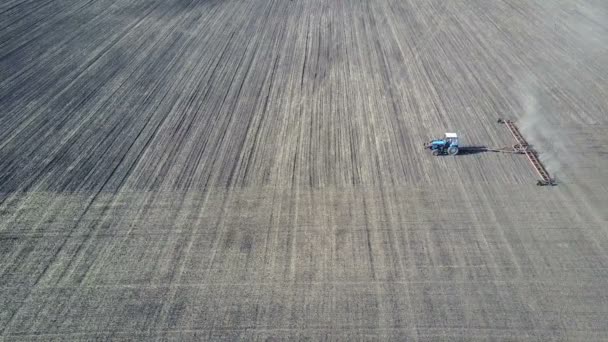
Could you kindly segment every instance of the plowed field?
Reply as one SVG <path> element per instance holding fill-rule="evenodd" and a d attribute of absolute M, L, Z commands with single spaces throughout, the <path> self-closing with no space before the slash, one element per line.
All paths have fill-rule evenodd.
<path fill-rule="evenodd" d="M 199 340 L 203 339 L 422 340 L 603 340 L 608 337 L 608 123 L 608 2 L 597 0 L 469 0 L 288 1 L 186 0 L 4 0 L 0 5 L 0 340 Z M 461 145 L 503 147 L 514 141 L 498 118 L 515 119 L 560 185 L 552 187 L 536 187 L 537 176 L 525 156 L 486 152 L 434 158 L 422 144 L 451 130 L 461 136 Z"/>

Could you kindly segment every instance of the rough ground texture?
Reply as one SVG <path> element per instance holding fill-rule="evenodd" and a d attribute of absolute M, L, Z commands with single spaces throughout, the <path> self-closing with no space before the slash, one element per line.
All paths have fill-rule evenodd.
<path fill-rule="evenodd" d="M 0 340 L 132 340 L 265 339 L 558 340 L 603 341 L 608 335 L 608 48 L 608 5 L 604 0 L 322 1 L 73 0 L 59 1 L 4 0 L 0 8 Z M 536 176 L 524 156 L 490 153 L 435 158 L 421 148 L 423 142 L 446 131 L 459 132 L 465 145 L 504 147 L 513 142 L 506 128 L 495 122 L 500 117 L 517 120 L 560 183 L 557 187 L 535 187 Z"/>

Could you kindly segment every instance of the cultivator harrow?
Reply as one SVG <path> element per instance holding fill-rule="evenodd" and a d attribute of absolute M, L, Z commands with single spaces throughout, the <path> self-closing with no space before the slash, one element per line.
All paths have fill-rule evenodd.
<path fill-rule="evenodd" d="M 521 154 L 525 154 L 540 178 L 536 184 L 540 186 L 551 185 L 557 185 L 555 178 L 552 178 L 540 160 L 537 153 L 525 139 L 514 122 L 510 120 L 498 119 L 498 123 L 505 124 L 514 138 L 516 142 L 511 151 L 500 149 L 496 150 L 490 149 L 487 150 L 499 152 L 508 152 Z"/>

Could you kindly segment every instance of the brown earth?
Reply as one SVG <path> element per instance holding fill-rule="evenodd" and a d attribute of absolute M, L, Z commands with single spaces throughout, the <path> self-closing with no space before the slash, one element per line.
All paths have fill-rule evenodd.
<path fill-rule="evenodd" d="M 392 339 L 431 340 L 606 340 L 608 330 L 608 144 L 608 6 L 604 1 L 454 0 L 307 1 L 85 0 L 51 1 L 6 0 L 0 8 L 0 340 L 134 340 L 264 339 L 361 340 Z M 524 156 L 494 153 L 475 153 L 452 157 L 432 157 L 421 144 L 448 131 L 458 132 L 464 145 L 503 147 L 513 142 L 505 127 L 496 123 L 498 117 L 516 119 L 560 184 L 555 187 L 535 187 L 536 176 Z"/>

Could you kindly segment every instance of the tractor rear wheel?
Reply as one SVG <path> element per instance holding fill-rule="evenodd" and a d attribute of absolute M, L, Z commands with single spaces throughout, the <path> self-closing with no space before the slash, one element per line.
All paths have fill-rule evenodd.
<path fill-rule="evenodd" d="M 456 155 L 457 154 L 459 150 L 457 146 L 452 146 L 448 148 L 448 154 L 452 155 Z"/>

